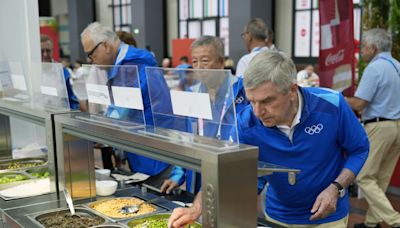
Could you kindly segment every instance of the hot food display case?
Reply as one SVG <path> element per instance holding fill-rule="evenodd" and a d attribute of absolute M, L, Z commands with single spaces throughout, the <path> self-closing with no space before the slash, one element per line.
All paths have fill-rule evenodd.
<path fill-rule="evenodd" d="M 295 185 L 297 170 L 258 162 L 258 148 L 251 146 L 238 144 L 237 141 L 228 140 L 222 135 L 230 129 L 237 129 L 234 109 L 226 107 L 232 101 L 230 82 L 225 87 L 222 83 L 231 81 L 226 77 L 218 80 L 221 92 L 210 107 L 210 113 L 223 113 L 231 118 L 207 118 L 207 112 L 204 116 L 192 117 L 198 107 L 194 106 L 180 108 L 181 114 L 190 115 L 180 119 L 179 115 L 173 115 L 172 120 L 191 125 L 191 133 L 172 128 L 168 129 L 164 127 L 163 122 L 171 120 L 171 115 L 158 107 L 160 103 L 157 99 L 159 84 L 149 84 L 149 90 L 152 106 L 154 126 L 145 125 L 143 112 L 135 110 L 135 119 L 127 119 L 115 118 L 115 111 L 120 110 L 116 101 L 125 97 L 124 92 L 137 92 L 128 86 L 109 89 L 96 81 L 86 82 L 89 101 L 89 106 L 95 105 L 97 111 L 88 113 L 65 113 L 59 112 L 52 115 L 41 114 L 19 107 L 18 115 L 46 127 L 46 139 L 48 143 L 49 156 L 47 161 L 50 178 L 54 183 L 55 193 L 9 201 L 2 207 L 2 218 L 6 227 L 47 227 L 78 226 L 83 222 L 89 227 L 140 227 L 142 223 L 165 222 L 174 208 L 190 204 L 178 204 L 165 195 L 161 197 L 144 184 L 127 184 L 131 180 L 119 180 L 116 192 L 109 196 L 103 197 L 96 190 L 96 174 L 94 147 L 99 144 L 127 153 L 133 153 L 195 171 L 201 173 L 202 199 L 202 217 L 191 227 L 257 227 L 257 176 L 270 175 L 276 172 L 288 172 L 288 182 Z M 24 178 L 39 179 L 47 173 L 40 162 L 36 167 L 26 167 L 13 174 L 15 179 L 17 175 L 24 175 L 22 182 Z M 139 211 L 136 215 L 119 217 L 119 211 L 125 201 L 143 205 L 148 211 Z M 65 190 L 69 192 L 76 207 L 76 215 L 68 210 L 67 200 L 59 193 Z M 169 93 L 176 98 L 197 97 L 204 100 L 204 94 L 186 94 L 176 90 Z M 201 72 L 179 72 L 182 77 L 190 77 L 195 79 L 202 76 Z M 206 137 L 209 130 L 207 126 L 217 126 L 215 137 Z M 155 68 L 146 74 L 165 75 L 159 68 Z M 122 68 L 116 71 L 131 73 L 137 70 Z M 3 111 L 14 115 L 14 105 Z M 222 106 L 214 105 L 218 99 L 230 101 L 222 102 Z M 114 93 L 114 104 L 110 103 L 110 91 Z M 227 72 L 207 72 L 221 76 Z M 49 93 L 55 90 L 45 87 L 44 92 Z M 122 102 L 122 106 L 130 106 Z M 93 71 L 91 67 L 88 72 Z"/>

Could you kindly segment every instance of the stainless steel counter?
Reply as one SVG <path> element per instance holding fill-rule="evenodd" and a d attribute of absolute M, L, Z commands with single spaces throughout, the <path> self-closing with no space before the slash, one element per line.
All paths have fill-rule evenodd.
<path fill-rule="evenodd" d="M 75 199 L 84 198 L 91 198 L 95 196 L 93 142 L 105 144 L 119 149 L 180 166 L 202 172 L 203 200 L 202 222 L 204 227 L 210 228 L 217 227 L 256 227 L 257 193 L 255 186 L 257 182 L 257 165 L 258 149 L 252 146 L 240 145 L 233 147 L 225 141 L 213 140 L 198 136 L 189 137 L 189 140 L 182 140 L 179 133 L 171 130 L 146 127 L 127 129 L 123 126 L 117 126 L 106 125 L 87 119 L 77 118 L 85 114 L 61 114 L 54 117 L 56 138 L 58 171 L 60 180 L 65 182 L 59 184 L 68 188 Z M 240 188 L 238 188 L 238 182 L 240 182 Z M 207 146 L 198 146 L 202 144 Z"/>
<path fill-rule="evenodd" d="M 67 205 L 65 199 L 57 200 L 56 194 L 50 194 L 46 195 L 33 197 L 25 199 L 14 200 L 5 202 L 4 201 L 0 201 L 2 216 L 4 222 L 6 227 L 27 227 L 31 228 L 35 227 L 39 227 L 36 223 L 31 220 L 27 215 L 34 214 L 39 212 L 53 210 L 63 208 L 67 208 Z M 126 188 L 120 189 L 113 195 L 116 197 L 120 197 L 135 196 L 147 200 L 157 197 L 150 192 L 142 192 L 141 188 L 133 187 L 128 187 Z M 159 206 L 169 211 L 180 206 L 166 199 L 160 198 L 155 203 Z M 93 199 L 78 200 L 73 202 L 75 206 L 79 205 L 83 205 L 98 200 L 104 199 L 104 197 L 97 197 Z"/>

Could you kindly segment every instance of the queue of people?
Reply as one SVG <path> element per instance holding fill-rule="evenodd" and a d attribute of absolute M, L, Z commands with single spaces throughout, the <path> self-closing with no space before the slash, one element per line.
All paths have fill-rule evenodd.
<path fill-rule="evenodd" d="M 245 27 L 241 36 L 249 53 L 239 60 L 236 73 L 229 84 L 233 89 L 233 104 L 224 109 L 235 109 L 236 116 L 230 116 L 225 113 L 213 113 L 213 117 L 237 119 L 237 140 L 241 143 L 257 146 L 259 150 L 259 160 L 301 170 L 296 185 L 289 185 L 286 176 L 279 174 L 259 177 L 257 189 L 264 206 L 264 218 L 285 227 L 347 227 L 349 214 L 349 195 L 347 189 L 352 182 L 356 181 L 369 205 L 365 222 L 354 227 L 379 227 L 382 220 L 393 227 L 400 227 L 400 213 L 394 210 L 385 194 L 392 174 L 400 155 L 400 102 L 398 98 L 400 85 L 400 63 L 390 55 L 392 40 L 390 34 L 382 29 L 372 29 L 364 33 L 362 55 L 368 63 L 354 97 L 343 97 L 341 93 L 325 88 L 319 88 L 319 79 L 311 64 L 303 71 L 297 72 L 294 62 L 285 54 L 279 51 L 273 43 L 273 33 L 261 19 L 253 19 Z M 169 89 L 162 74 L 147 78 L 145 68 L 157 66 L 153 53 L 124 42 L 109 28 L 94 21 L 81 34 L 82 45 L 90 64 L 117 66 L 133 65 L 138 67 L 141 91 L 143 96 L 144 117 L 141 122 L 154 125 L 153 113 L 160 111 L 172 113 L 169 106 Z M 140 172 L 165 179 L 161 191 L 168 193 L 186 183 L 186 190 L 197 193 L 192 208 L 175 208 L 168 222 L 168 227 L 182 227 L 198 219 L 202 212 L 201 174 L 133 153 L 127 153 L 129 163 L 133 172 Z M 183 69 L 224 69 L 225 61 L 223 40 L 212 36 L 203 36 L 193 42 L 190 50 L 192 62 L 188 61 L 188 57 L 181 59 Z M 139 121 L 141 112 L 117 107 L 112 103 L 106 112 L 106 116 L 117 119 Z M 213 122 L 202 122 L 195 123 L 200 130 L 199 124 L 209 124 L 207 132 L 202 132 L 203 136 L 221 139 L 232 139 L 232 129 L 222 129 Z M 133 86 L 134 78 L 129 75 L 116 75 L 111 72 L 107 75 L 107 86 Z M 197 87 L 190 85 L 185 90 L 217 93 L 214 87 L 199 79 Z M 150 86 L 157 87 L 157 106 L 150 106 Z M 193 123 L 184 120 L 179 130 L 194 133 Z M 176 129 L 176 119 L 166 118 L 160 126 Z M 42 40 L 42 61 L 52 61 L 45 46 L 46 41 Z M 114 148 L 103 146 L 103 159 L 108 160 L 106 154 L 114 153 Z M 361 113 L 362 126 L 353 110 Z M 170 61 L 165 60 L 162 67 L 171 67 Z M 223 101 L 212 104 L 222 105 Z"/>

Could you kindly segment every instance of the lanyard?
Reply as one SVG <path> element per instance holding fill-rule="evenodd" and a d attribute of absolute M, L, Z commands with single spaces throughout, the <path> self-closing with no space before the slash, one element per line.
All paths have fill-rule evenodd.
<path fill-rule="evenodd" d="M 376 59 L 382 59 L 388 61 L 390 64 L 391 62 L 391 64 L 395 69 L 398 74 L 399 74 L 399 70 L 398 69 L 391 59 L 388 58 L 383 56 L 380 56 Z"/>
<path fill-rule="evenodd" d="M 216 136 L 216 138 L 220 140 L 221 138 L 221 136 L 222 122 L 227 110 L 228 104 L 229 93 L 230 91 L 228 86 L 228 91 L 226 92 L 224 102 L 221 113 L 219 121 L 218 128 Z M 200 136 L 204 136 L 204 121 L 202 118 L 198 118 L 198 132 Z"/>

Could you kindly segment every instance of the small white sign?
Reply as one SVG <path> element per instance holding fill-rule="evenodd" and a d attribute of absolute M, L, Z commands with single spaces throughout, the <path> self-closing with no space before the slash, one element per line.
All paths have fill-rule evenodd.
<path fill-rule="evenodd" d="M 45 86 L 40 86 L 41 92 L 42 94 L 47 95 L 54 96 L 58 96 L 57 89 L 53 87 Z"/>
<path fill-rule="evenodd" d="M 86 89 L 89 103 L 93 103 L 105 105 L 109 105 L 111 104 L 110 97 L 109 93 L 108 88 L 106 85 L 88 84 L 86 84 Z"/>
<path fill-rule="evenodd" d="M 121 107 L 139 110 L 144 110 L 141 91 L 139 88 L 128 87 L 124 87 L 112 86 L 112 92 L 114 100 L 115 105 Z"/>
<path fill-rule="evenodd" d="M 12 74 L 11 76 L 13 84 L 13 87 L 16 89 L 20 90 L 27 91 L 27 88 L 25 79 L 24 75 L 18 74 Z"/>
<path fill-rule="evenodd" d="M 191 117 L 207 119 L 212 120 L 212 113 L 211 108 L 210 97 L 208 93 L 197 93 L 182 91 L 178 91 L 170 90 L 172 105 L 174 115 L 179 115 Z"/>

